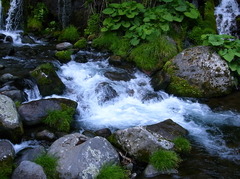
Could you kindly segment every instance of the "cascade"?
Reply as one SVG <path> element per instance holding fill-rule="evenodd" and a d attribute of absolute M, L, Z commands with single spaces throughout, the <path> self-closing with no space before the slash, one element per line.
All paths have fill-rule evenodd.
<path fill-rule="evenodd" d="M 12 0 L 10 4 L 10 6 L 7 16 L 5 28 L 6 31 L 14 31 L 18 29 L 20 25 L 22 16 L 22 10 L 23 0 Z"/>
<path fill-rule="evenodd" d="M 219 34 L 225 34 L 230 35 L 237 36 L 237 32 L 236 17 L 240 15 L 240 9 L 237 1 L 235 0 L 222 0 L 220 4 L 215 9 L 215 14 L 216 18 L 217 28 Z"/>
<path fill-rule="evenodd" d="M 67 27 L 69 25 L 71 12 L 71 0 L 58 0 L 58 16 L 59 20 L 61 23 L 63 29 Z"/>

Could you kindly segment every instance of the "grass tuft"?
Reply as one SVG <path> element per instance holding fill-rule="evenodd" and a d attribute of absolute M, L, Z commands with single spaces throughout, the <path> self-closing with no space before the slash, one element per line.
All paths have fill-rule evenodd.
<path fill-rule="evenodd" d="M 191 148 L 191 144 L 190 143 L 186 138 L 182 137 L 178 137 L 174 139 L 173 142 L 175 144 L 174 149 L 175 147 L 176 152 L 182 153 L 186 153 L 190 152 Z"/>
<path fill-rule="evenodd" d="M 62 41 L 69 41 L 73 42 L 78 40 L 80 36 L 78 31 L 77 28 L 72 25 L 68 26 L 70 27 L 65 28 L 61 34 L 60 33 L 59 40 Z"/>
<path fill-rule="evenodd" d="M 100 171 L 97 177 L 95 178 L 98 179 L 126 179 L 128 178 L 125 170 L 121 167 L 117 165 L 104 165 Z"/>

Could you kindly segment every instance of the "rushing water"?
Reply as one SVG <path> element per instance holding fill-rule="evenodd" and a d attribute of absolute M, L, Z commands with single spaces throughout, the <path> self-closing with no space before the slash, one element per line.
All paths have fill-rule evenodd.
<path fill-rule="evenodd" d="M 236 21 L 236 17 L 240 15 L 240 8 L 236 0 L 222 0 L 220 4 L 215 9 L 216 20 L 218 33 L 221 34 L 235 35 L 237 30 Z"/>
<path fill-rule="evenodd" d="M 107 59 L 103 58 L 102 60 L 98 61 L 91 60 L 86 63 L 78 63 L 73 60 L 62 66 L 58 73 L 67 88 L 65 94 L 61 96 L 54 95 L 50 97 L 65 97 L 78 102 L 78 108 L 79 114 L 77 117 L 77 122 L 79 130 L 84 129 L 94 130 L 107 127 L 113 130 L 119 129 L 123 129 L 135 126 L 154 124 L 170 118 L 185 128 L 189 131 L 189 136 L 197 143 L 204 147 L 210 154 L 215 155 L 238 162 L 240 161 L 239 146 L 235 147 L 229 146 L 224 136 L 223 128 L 230 127 L 240 128 L 240 114 L 230 111 L 214 112 L 206 105 L 173 96 L 162 91 L 156 92 L 152 89 L 147 76 L 137 70 L 130 70 L 118 68 L 109 65 Z M 112 96 L 108 89 L 107 91 L 112 98 L 104 102 L 104 92 L 98 90 L 100 84 L 107 84 L 115 91 L 117 95 Z M 127 74 L 131 72 L 128 76 L 133 76 L 131 80 L 120 81 L 108 79 L 106 73 Z M 151 94 L 154 98 L 145 98 Z"/>
<path fill-rule="evenodd" d="M 3 15 L 2 10 L 3 12 L 2 5 L 2 1 L 0 0 L 0 29 L 2 29 L 3 21 Z"/>

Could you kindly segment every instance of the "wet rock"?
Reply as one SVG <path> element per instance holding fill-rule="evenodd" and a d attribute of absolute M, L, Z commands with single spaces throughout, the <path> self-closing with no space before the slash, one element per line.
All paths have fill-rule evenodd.
<path fill-rule="evenodd" d="M 47 116 L 49 110 L 60 110 L 62 109 L 61 104 L 64 104 L 75 109 L 76 109 L 77 105 L 78 104 L 74 101 L 68 99 L 60 98 L 50 98 L 48 99 L 43 99 L 34 101 L 27 103 L 22 104 L 18 109 L 18 111 L 20 115 L 22 118 L 24 124 L 29 125 L 35 125 L 41 123 L 41 120 Z"/>
<path fill-rule="evenodd" d="M 14 48 L 13 48 L 12 44 L 8 43 L 1 43 L 0 48 L 0 57 L 4 57 L 10 55 L 14 52 Z"/>
<path fill-rule="evenodd" d="M 9 97 L 15 102 L 22 102 L 26 101 L 27 97 L 27 94 L 20 90 L 6 90 L 8 91 L 4 91 L 0 93 Z"/>
<path fill-rule="evenodd" d="M 166 88 L 166 92 L 174 94 L 179 96 L 192 97 L 211 97 L 222 96 L 228 94 L 234 90 L 235 86 L 234 79 L 225 60 L 222 59 L 217 53 L 212 51 L 210 47 L 202 46 L 195 47 L 186 49 L 173 58 L 173 59 L 165 64 L 164 69 L 167 74 L 171 76 L 170 83 Z"/>
<path fill-rule="evenodd" d="M 6 175 L 10 175 L 12 170 L 13 162 L 15 156 L 15 152 L 13 147 L 11 143 L 9 141 L 5 140 L 0 140 L 0 152 L 1 150 L 0 155 L 0 171 L 6 174 Z"/>
<path fill-rule="evenodd" d="M 13 74 L 7 73 L 5 74 L 3 74 L 0 78 L 0 82 L 4 83 L 9 81 L 17 79 L 18 77 L 11 75 Z"/>
<path fill-rule="evenodd" d="M 35 42 L 32 37 L 31 37 L 28 35 L 24 35 L 21 40 L 22 40 L 22 43 L 33 44 L 35 44 Z"/>
<path fill-rule="evenodd" d="M 42 166 L 39 165 L 33 162 L 29 161 L 23 161 L 14 171 L 12 177 L 12 179 L 47 179 L 46 174 L 45 174 L 43 169 Z"/>
<path fill-rule="evenodd" d="M 116 92 L 110 84 L 106 82 L 101 82 L 103 83 L 99 83 L 96 88 L 95 91 L 97 93 L 99 102 L 101 104 L 111 100 L 118 96 L 117 92 Z"/>
<path fill-rule="evenodd" d="M 106 128 L 105 128 L 103 129 L 102 129 L 95 131 L 95 133 L 98 137 L 99 136 L 106 138 L 110 136 L 112 134 L 110 129 Z"/>
<path fill-rule="evenodd" d="M 110 56 L 108 60 L 110 65 L 119 66 L 123 65 L 122 64 L 122 58 L 119 56 L 111 55 L 113 56 Z"/>
<path fill-rule="evenodd" d="M 152 100 L 158 100 L 156 101 L 162 100 L 162 97 L 160 96 L 156 93 L 154 93 L 150 92 L 150 93 L 145 94 L 142 99 L 142 102 L 144 102 Z"/>
<path fill-rule="evenodd" d="M 156 169 L 151 165 L 148 165 L 144 171 L 144 176 L 148 178 L 156 177 L 157 176 L 163 174 L 169 174 L 167 175 L 172 174 L 176 174 L 179 172 L 175 169 L 171 169 L 162 171 L 160 171 Z"/>
<path fill-rule="evenodd" d="M 15 104 L 12 100 L 12 99 L 4 95 L 1 95 L 0 93 L 0 138 L 4 139 L 5 138 L 9 139 L 16 142 L 17 141 L 19 140 L 23 133 L 23 130 L 22 123 L 18 114 Z"/>
<path fill-rule="evenodd" d="M 4 69 L 5 67 L 5 66 L 0 64 L 0 70 Z"/>
<path fill-rule="evenodd" d="M 88 138 L 78 133 L 67 135 L 59 139 L 52 144 L 49 149 L 48 154 L 53 155 L 59 157 L 57 170 L 60 174 L 60 178 L 64 179 L 75 178 L 86 178 L 91 179 L 95 178 L 99 171 L 101 167 L 105 164 L 110 163 L 114 164 L 115 163 L 119 163 L 119 157 L 116 151 L 108 141 L 104 138 L 100 137 L 96 137 L 89 139 L 85 142 L 83 141 Z"/>
<path fill-rule="evenodd" d="M 152 76 L 151 81 L 150 80 L 151 85 L 155 91 L 164 90 L 165 90 L 170 83 L 170 75 L 167 75 L 169 74 L 162 72 L 164 71 L 160 71 L 158 72 Z"/>
<path fill-rule="evenodd" d="M 56 45 L 56 49 L 60 51 L 62 50 L 66 50 L 72 48 L 73 46 L 71 43 L 67 42 L 62 42 L 64 43 L 60 43 Z"/>
<path fill-rule="evenodd" d="M 147 125 L 146 128 L 149 132 L 157 134 L 169 140 L 173 140 L 175 138 L 180 136 L 184 136 L 188 134 L 188 131 L 181 126 L 176 123 L 170 119 L 168 119 L 156 124 L 151 125 Z"/>
<path fill-rule="evenodd" d="M 32 71 L 31 70 L 30 74 L 36 81 L 41 95 L 44 96 L 48 96 L 54 94 L 62 94 L 65 88 L 65 86 L 61 80 L 56 73 L 53 65 L 49 63 L 47 64 L 43 64 L 38 67 Z"/>
<path fill-rule="evenodd" d="M 15 162 L 18 166 L 21 162 L 26 161 L 32 161 L 32 162 L 38 157 L 46 152 L 43 146 L 37 146 L 39 147 L 32 148 L 28 148 L 21 151 L 17 153 L 16 160 Z"/>
<path fill-rule="evenodd" d="M 55 134 L 47 130 L 43 130 L 43 131 L 37 133 L 36 135 L 36 139 L 41 140 L 52 141 L 56 138 Z"/>
<path fill-rule="evenodd" d="M 135 77 L 131 75 L 126 72 L 119 73 L 115 72 L 105 72 L 104 75 L 106 77 L 113 81 L 129 81 Z"/>
<path fill-rule="evenodd" d="M 76 54 L 74 59 L 76 62 L 83 63 L 87 63 L 88 61 L 88 57 L 84 55 L 82 55 Z"/>
<path fill-rule="evenodd" d="M 6 36 L 5 41 L 5 42 L 12 43 L 13 43 L 13 38 L 10 36 Z"/>

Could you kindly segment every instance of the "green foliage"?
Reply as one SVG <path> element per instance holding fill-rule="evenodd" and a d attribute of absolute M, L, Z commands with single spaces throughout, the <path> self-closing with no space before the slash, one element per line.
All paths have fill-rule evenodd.
<path fill-rule="evenodd" d="M 88 28 L 84 29 L 84 33 L 85 35 L 89 35 L 98 34 L 100 31 L 100 25 L 99 27 L 100 21 L 100 14 L 94 13 L 96 14 L 92 14 L 89 18 L 87 22 L 87 27 Z"/>
<path fill-rule="evenodd" d="M 217 52 L 221 57 L 226 60 L 228 64 L 230 69 L 233 71 L 236 71 L 240 76 L 240 40 L 232 36 L 223 34 L 224 35 L 206 34 L 204 35 L 202 35 L 203 43 L 203 45 L 206 45 L 213 46 Z"/>
<path fill-rule="evenodd" d="M 36 80 L 37 78 L 38 84 L 44 85 L 52 83 L 52 80 L 48 78 L 48 75 L 52 73 L 54 70 L 54 68 L 52 64 L 50 63 L 44 63 L 46 64 L 42 64 L 36 69 L 31 72 L 31 74 Z M 46 75 L 42 75 L 43 72 Z"/>
<path fill-rule="evenodd" d="M 180 158 L 179 157 L 174 151 L 162 150 L 160 149 L 155 152 L 150 156 L 150 160 L 149 161 L 151 165 L 153 165 L 156 169 L 160 170 L 164 170 L 173 169 L 177 167 L 178 167 L 178 163 L 180 162 Z"/>
<path fill-rule="evenodd" d="M 66 106 L 67 105 L 63 104 L 61 106 L 61 110 L 56 110 L 50 111 L 48 112 L 48 116 L 43 120 L 43 124 L 44 123 L 53 128 L 57 130 L 58 131 L 65 132 L 69 132 L 70 130 L 70 126 L 73 119 L 74 112 L 75 112 L 74 108 Z"/>
<path fill-rule="evenodd" d="M 119 166 L 117 165 L 104 165 L 101 169 L 99 173 L 96 178 L 97 179 L 126 179 L 128 178 L 125 170 Z"/>
<path fill-rule="evenodd" d="M 190 152 L 191 148 L 191 144 L 190 143 L 186 138 L 182 137 L 178 137 L 173 140 L 175 150 L 180 153 L 186 153 Z"/>
<path fill-rule="evenodd" d="M 92 42 L 93 47 L 101 49 L 108 49 L 112 51 L 115 55 L 118 55 L 123 57 L 127 55 L 130 49 L 130 44 L 128 39 L 121 37 L 117 35 L 115 34 L 117 33 L 104 33 L 96 39 L 93 40 L 93 44 Z"/>
<path fill-rule="evenodd" d="M 57 29 L 58 25 L 56 21 L 52 21 L 47 25 L 49 26 L 45 29 L 45 33 L 48 34 L 54 33 Z"/>
<path fill-rule="evenodd" d="M 77 28 L 72 25 L 70 25 L 70 26 L 64 29 L 60 35 L 59 38 L 60 41 L 76 41 L 78 40 L 80 36 L 78 31 Z"/>
<path fill-rule="evenodd" d="M 166 61 L 173 57 L 173 56 L 177 54 L 176 44 L 170 42 L 168 38 L 164 36 L 161 36 L 147 43 L 144 43 L 136 47 L 131 51 L 130 56 L 129 58 L 133 61 L 134 61 L 137 66 L 143 70 L 152 71 L 157 68 L 160 69 Z"/>
<path fill-rule="evenodd" d="M 0 178 L 3 179 L 9 179 L 12 172 L 12 166 L 10 165 L 5 164 L 7 163 L 1 162 L 0 165 Z"/>
<path fill-rule="evenodd" d="M 35 18 L 29 18 L 27 22 L 27 28 L 32 31 L 39 31 L 37 32 L 41 31 L 43 26 L 41 21 Z"/>
<path fill-rule="evenodd" d="M 78 49 L 86 48 L 87 44 L 87 40 L 85 38 L 81 38 L 81 39 L 77 41 L 74 45 L 75 48 L 80 48 Z"/>
<path fill-rule="evenodd" d="M 55 54 L 56 57 L 60 60 L 67 61 L 71 60 L 71 56 L 73 52 L 70 50 L 65 50 L 61 51 L 57 51 Z"/>
<path fill-rule="evenodd" d="M 145 8 L 142 4 L 135 1 L 130 1 L 124 2 L 120 4 L 116 3 L 109 4 L 107 8 L 103 10 L 103 13 L 108 16 L 103 22 L 104 27 L 100 30 L 103 32 L 111 31 L 115 31 L 119 33 L 125 32 L 125 36 L 130 39 L 131 45 L 136 46 L 142 41 L 148 40 L 149 36 L 157 32 L 166 33 L 170 30 L 170 26 L 172 22 L 182 22 L 185 16 L 187 18 L 195 19 L 199 16 L 199 12 L 194 6 L 194 5 L 186 1 L 180 0 L 165 1 L 161 0 L 162 4 L 156 7 L 152 8 Z"/>
<path fill-rule="evenodd" d="M 42 21 L 47 17 L 48 11 L 48 10 L 45 4 L 41 2 L 37 3 L 37 4 L 33 11 L 33 16 L 34 18 L 40 20 L 38 21 Z"/>
<path fill-rule="evenodd" d="M 57 169 L 56 171 L 57 163 L 58 159 L 56 157 L 49 155 L 45 153 L 46 154 L 43 154 L 38 157 L 34 160 L 34 162 L 42 166 L 46 175 L 48 179 L 56 179 L 58 178 Z"/>

